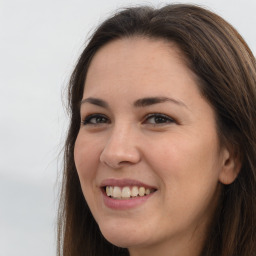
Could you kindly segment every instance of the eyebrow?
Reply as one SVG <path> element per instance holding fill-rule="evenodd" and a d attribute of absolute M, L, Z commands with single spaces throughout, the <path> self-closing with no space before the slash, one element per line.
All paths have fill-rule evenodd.
<path fill-rule="evenodd" d="M 184 107 L 189 108 L 183 102 L 172 98 L 164 97 L 148 97 L 140 99 L 139 99 L 134 102 L 134 106 L 137 107 L 144 107 L 152 105 L 166 102 L 170 102 Z M 109 104 L 105 101 L 101 99 L 97 98 L 89 97 L 90 98 L 83 99 L 80 104 L 80 106 L 85 103 L 89 103 L 95 105 L 105 108 L 109 109 Z"/>
<path fill-rule="evenodd" d="M 138 107 L 142 107 L 149 106 L 155 104 L 167 102 L 170 102 L 178 105 L 183 106 L 187 108 L 187 105 L 186 105 L 181 101 L 171 98 L 165 97 L 149 97 L 145 98 L 139 99 L 135 101 L 134 106 Z"/>
<path fill-rule="evenodd" d="M 80 104 L 80 106 L 85 103 L 89 103 L 95 105 L 105 108 L 109 108 L 109 106 L 107 102 L 101 99 L 89 97 L 90 98 L 83 99 Z"/>

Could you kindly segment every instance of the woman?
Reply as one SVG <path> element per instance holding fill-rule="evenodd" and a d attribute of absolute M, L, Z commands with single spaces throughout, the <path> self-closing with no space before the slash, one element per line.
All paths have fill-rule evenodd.
<path fill-rule="evenodd" d="M 71 113 L 71 121 L 65 149 L 65 168 L 59 214 L 59 255 L 126 255 L 135 256 L 139 255 L 226 256 L 256 256 L 256 127 L 255 115 L 256 107 L 256 65 L 254 56 L 244 41 L 234 28 L 218 16 L 200 7 L 178 4 L 156 9 L 147 7 L 131 8 L 124 10 L 105 21 L 96 31 L 80 57 L 71 78 L 69 90 L 69 105 Z"/>

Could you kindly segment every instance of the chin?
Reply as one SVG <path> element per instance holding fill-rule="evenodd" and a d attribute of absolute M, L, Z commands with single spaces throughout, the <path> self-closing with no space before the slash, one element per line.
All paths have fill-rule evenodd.
<path fill-rule="evenodd" d="M 106 240 L 112 244 L 118 247 L 124 248 L 128 248 L 133 246 L 137 244 L 134 243 L 138 243 L 138 241 L 134 241 L 126 235 L 122 235 L 118 234 L 108 233 L 106 234 L 102 233 Z"/>
<path fill-rule="evenodd" d="M 102 234 L 108 242 L 118 247 L 125 248 L 133 247 L 145 242 L 145 237 L 143 237 L 143 234 L 141 234 L 133 230 L 122 229 L 122 227 L 121 225 L 121 229 L 114 229 L 113 226 L 108 228 L 104 227 L 100 228 Z"/>

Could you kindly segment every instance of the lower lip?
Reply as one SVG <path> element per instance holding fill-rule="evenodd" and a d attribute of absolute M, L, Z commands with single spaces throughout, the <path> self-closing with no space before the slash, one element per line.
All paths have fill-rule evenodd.
<path fill-rule="evenodd" d="M 103 196 L 103 200 L 105 205 L 109 208 L 117 210 L 125 210 L 137 207 L 145 203 L 155 192 L 152 193 L 148 195 L 141 197 L 136 197 L 128 199 L 116 199 L 109 197 L 106 195 L 105 191 L 102 192 Z"/>

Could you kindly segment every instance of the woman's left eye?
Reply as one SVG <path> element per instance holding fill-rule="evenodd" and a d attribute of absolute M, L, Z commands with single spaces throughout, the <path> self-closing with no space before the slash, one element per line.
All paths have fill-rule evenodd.
<path fill-rule="evenodd" d="M 156 113 L 157 114 L 151 114 L 147 115 L 144 121 L 143 122 L 143 123 L 156 125 L 159 124 L 174 123 L 175 121 L 174 119 L 164 114 L 160 114 Z"/>

